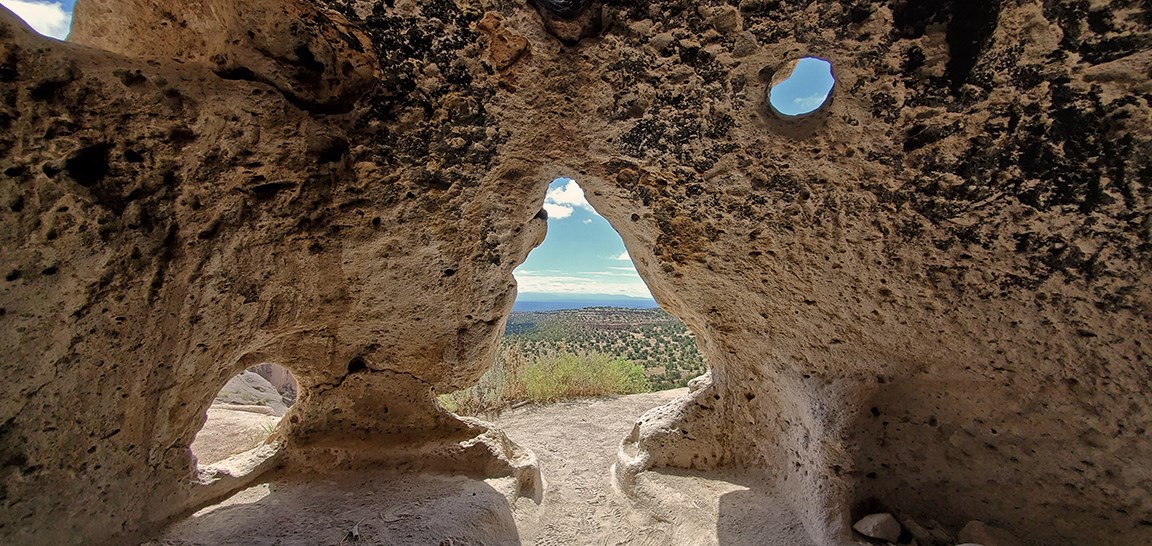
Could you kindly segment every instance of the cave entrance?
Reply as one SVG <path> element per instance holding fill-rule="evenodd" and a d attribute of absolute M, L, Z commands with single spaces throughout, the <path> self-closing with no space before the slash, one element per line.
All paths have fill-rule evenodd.
<path fill-rule="evenodd" d="M 616 485 L 618 466 L 640 421 L 689 396 L 688 382 L 708 372 L 694 335 L 681 320 L 660 307 L 634 265 L 619 232 L 587 202 L 579 181 L 560 177 L 547 186 L 543 207 L 548 226 L 545 238 L 514 271 L 519 292 L 497 350 L 495 362 L 472 387 L 440 396 L 441 406 L 458 414 L 480 416 L 491 422 L 513 442 L 535 454 L 543 479 L 541 514 L 553 521 L 571 521 L 594 509 L 604 517 L 598 528 L 629 527 L 629 523 L 595 506 L 607 507 Z M 525 543 L 542 542 L 545 536 L 560 543 L 586 542 L 585 528 L 574 526 L 567 530 L 524 535 Z"/>
<path fill-rule="evenodd" d="M 444 408 L 463 414 L 486 414 L 530 403 L 547 404 L 570 399 L 643 393 L 681 388 L 707 370 L 693 335 L 681 320 L 661 309 L 637 272 L 617 231 L 588 203 L 578 182 L 570 178 L 558 178 L 549 185 L 543 206 L 548 218 L 548 233 L 543 241 L 515 271 L 519 292 L 498 350 L 496 362 L 473 387 L 439 397 Z"/>
<path fill-rule="evenodd" d="M 299 395 L 299 384 L 288 369 L 273 363 L 262 363 L 250 367 L 230 379 L 220 390 L 207 410 L 207 418 L 191 445 L 192 452 L 201 467 L 214 464 L 262 445 L 274 431 L 281 419 L 295 403 Z"/>

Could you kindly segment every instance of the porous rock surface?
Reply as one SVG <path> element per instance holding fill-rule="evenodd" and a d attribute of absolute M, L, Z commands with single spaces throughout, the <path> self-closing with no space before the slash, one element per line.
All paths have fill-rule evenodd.
<path fill-rule="evenodd" d="M 644 415 L 621 448 L 618 478 L 627 493 L 630 475 L 655 467 L 754 467 L 776 482 L 818 544 L 848 543 L 852 521 L 874 509 L 952 524 L 981 519 L 1032 543 L 1146 544 L 1152 540 L 1149 342 L 1152 337 L 1152 135 L 1152 12 L 1138 1 L 1088 1 L 594 2 L 577 18 L 544 17 L 524 2 L 508 0 L 205 2 L 81 0 L 70 44 L 41 38 L 0 8 L 0 340 L 7 349 L 0 398 L 0 543 L 126 540 L 228 489 L 200 484 L 188 448 L 216 391 L 251 364 L 274 362 L 293 370 L 302 392 L 278 431 L 277 462 L 289 471 L 418 461 L 462 472 L 519 475 L 531 490 L 533 458 L 481 423 L 439 411 L 432 395 L 468 385 L 487 367 L 516 293 L 511 271 L 544 236 L 544 188 L 557 175 L 577 178 L 591 202 L 616 228 L 658 301 L 692 328 L 712 369 L 687 397 Z M 830 59 L 839 82 L 818 123 L 801 131 L 779 123 L 762 101 L 775 71 L 804 54 Z"/>

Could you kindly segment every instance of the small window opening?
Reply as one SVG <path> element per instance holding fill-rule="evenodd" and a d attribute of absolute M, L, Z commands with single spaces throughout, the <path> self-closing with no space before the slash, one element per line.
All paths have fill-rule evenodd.
<path fill-rule="evenodd" d="M 207 412 L 207 420 L 191 445 L 191 449 L 200 466 L 212 465 L 233 456 L 250 450 L 264 443 L 276 428 L 280 420 L 295 403 L 299 393 L 299 386 L 295 377 L 284 367 L 271 363 L 263 363 L 251 367 L 229 380 L 219 392 Z"/>
<path fill-rule="evenodd" d="M 66 0 L 55 2 L 50 0 L 44 1 L 22 0 L 0 0 L 0 4 L 10 10 L 36 31 L 42 35 L 62 40 L 66 39 L 70 31 L 73 15 L 74 0 Z"/>
<path fill-rule="evenodd" d="M 797 117 L 811 114 L 821 109 L 828 103 L 835 84 L 831 63 L 823 59 L 812 57 L 804 57 L 780 69 L 773 78 L 768 93 L 768 102 L 775 113 L 787 117 Z"/>

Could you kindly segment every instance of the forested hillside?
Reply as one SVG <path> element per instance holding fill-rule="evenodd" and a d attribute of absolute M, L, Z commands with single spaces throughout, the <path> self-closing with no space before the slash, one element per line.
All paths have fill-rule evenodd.
<path fill-rule="evenodd" d="M 685 386 L 689 380 L 703 373 L 706 368 L 692 335 L 681 321 L 661 309 L 632 309 L 609 307 L 591 307 L 586 309 L 543 312 L 513 312 L 509 318 L 500 353 L 502 359 L 518 353 L 529 359 L 552 354 L 575 353 L 596 353 L 629 360 L 643 366 L 652 390 L 661 390 Z"/>

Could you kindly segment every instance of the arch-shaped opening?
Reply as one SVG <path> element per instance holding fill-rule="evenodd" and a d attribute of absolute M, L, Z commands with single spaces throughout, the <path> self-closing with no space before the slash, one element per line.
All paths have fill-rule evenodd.
<path fill-rule="evenodd" d="M 274 432 L 281 419 L 295 403 L 299 397 L 300 387 L 296 377 L 285 367 L 272 363 L 260 363 L 246 369 L 233 377 L 221 388 L 206 411 L 206 419 L 190 447 L 198 465 L 203 467 L 219 463 L 263 445 Z"/>
<path fill-rule="evenodd" d="M 75 0 L 45 0 L 41 1 L 27 0 L 0 0 L 0 4 L 9 9 L 40 34 L 61 40 L 65 40 L 70 32 L 73 15 Z"/>
<path fill-rule="evenodd" d="M 549 223 L 547 237 L 515 271 L 519 290 L 493 365 L 473 387 L 440 396 L 442 406 L 461 414 L 487 414 L 528 403 L 544 404 L 568 399 L 645 393 L 682 388 L 707 369 L 694 337 L 681 320 L 661 309 L 637 272 L 619 234 L 588 202 L 578 182 L 570 178 L 558 178 L 549 185 L 543 207 Z"/>
<path fill-rule="evenodd" d="M 807 116 L 818 112 L 823 109 L 830 103 L 835 85 L 832 62 L 816 57 L 803 57 L 786 65 L 776 72 L 772 79 L 767 92 L 767 102 L 774 113 L 787 119 Z"/>
<path fill-rule="evenodd" d="M 702 522 L 718 516 L 694 502 L 707 495 L 719 505 L 724 494 L 746 490 L 744 478 L 713 482 L 687 473 L 712 468 L 726 455 L 705 445 L 718 435 L 732 433 L 715 426 L 728 424 L 715 417 L 719 395 L 695 336 L 681 319 L 659 307 L 648 286 L 659 296 L 669 296 L 660 279 L 641 279 L 623 240 L 637 253 L 646 252 L 643 233 L 638 237 L 630 223 L 648 219 L 606 193 L 613 188 L 589 175 L 589 195 L 615 222 L 629 222 L 619 231 L 587 201 L 578 182 L 563 177 L 550 183 L 543 205 L 549 228 L 545 238 L 514 271 L 519 293 L 507 322 L 496 364 L 471 388 L 441 396 L 441 404 L 461 415 L 478 410 L 511 440 L 536 455 L 543 475 L 545 510 L 558 520 L 582 513 L 617 492 L 634 499 L 673 499 L 669 505 Z M 580 377 L 580 371 L 609 376 L 613 360 L 642 374 L 647 392 L 604 397 L 578 391 L 566 396 L 548 396 L 558 383 Z M 514 397 L 500 391 L 518 383 L 509 378 L 529 368 L 544 372 L 521 382 Z M 602 529 L 625 529 L 630 524 L 608 515 L 600 523 Z M 560 533 L 561 542 L 580 543 L 580 534 Z M 685 489 L 699 493 L 692 503 L 680 503 Z M 651 257 L 638 253 L 636 265 L 647 266 Z M 751 495 L 750 503 L 771 502 L 765 495 Z M 750 518 L 736 517 L 732 526 L 751 524 Z M 665 451 L 649 452 L 658 444 L 678 446 Z M 544 394 L 526 392 L 533 381 Z M 529 541 L 535 540 L 531 526 L 525 526 Z"/>

